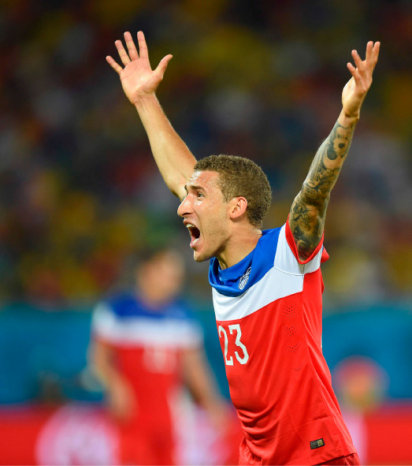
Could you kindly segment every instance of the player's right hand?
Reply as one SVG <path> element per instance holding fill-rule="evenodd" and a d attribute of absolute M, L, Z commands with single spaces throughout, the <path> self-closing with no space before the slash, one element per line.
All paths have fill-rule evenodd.
<path fill-rule="evenodd" d="M 124 67 L 118 64 L 111 56 L 107 56 L 106 60 L 109 64 L 119 75 L 124 92 L 131 103 L 137 104 L 140 98 L 155 92 L 159 84 L 162 80 L 168 64 L 172 57 L 172 54 L 165 55 L 159 63 L 156 69 L 152 70 L 149 59 L 147 46 L 143 32 L 139 31 L 137 34 L 137 38 L 139 49 L 138 51 L 132 37 L 131 33 L 128 31 L 124 33 L 124 39 L 126 44 L 127 52 L 121 40 L 116 40 L 115 43 L 120 59 Z"/>

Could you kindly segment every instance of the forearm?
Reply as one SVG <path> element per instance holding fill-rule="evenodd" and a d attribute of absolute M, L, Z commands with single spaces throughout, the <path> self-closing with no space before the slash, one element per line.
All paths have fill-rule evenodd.
<path fill-rule="evenodd" d="M 186 384 L 195 400 L 203 407 L 206 409 L 213 409 L 222 402 L 221 397 L 217 389 L 214 378 L 206 362 L 202 350 L 186 350 L 182 359 L 184 380 Z"/>
<path fill-rule="evenodd" d="M 140 98 L 135 102 L 135 106 L 147 134 L 151 148 L 155 161 L 164 180 L 169 189 L 182 200 L 185 194 L 184 187 L 193 170 L 196 160 L 192 153 L 174 129 L 165 114 L 155 94 L 149 94 Z"/>
<path fill-rule="evenodd" d="M 137 400 L 129 381 L 125 378 L 119 370 L 115 362 L 115 358 L 112 349 L 108 346 L 98 341 L 93 341 L 90 353 L 90 362 L 94 371 L 101 382 L 105 390 L 106 400 L 109 411 L 112 415 L 119 419 L 125 420 L 133 416 L 136 411 L 137 405 Z"/>
<path fill-rule="evenodd" d="M 111 386 L 124 381 L 123 379 L 117 370 L 112 366 L 107 363 L 98 362 L 98 363 L 93 364 L 93 370 L 96 375 L 101 383 L 105 388 L 105 389 L 110 390 Z"/>
<path fill-rule="evenodd" d="M 324 229 L 325 215 L 331 192 L 337 180 L 349 150 L 355 127 L 359 116 L 349 116 L 342 110 L 330 134 L 321 145 L 316 154 L 300 191 L 293 202 L 289 219 L 291 230 L 297 245 L 300 257 L 305 260 L 314 251 L 320 240 Z"/>
<path fill-rule="evenodd" d="M 322 144 L 318 150 L 314 158 L 302 188 L 302 196 L 306 201 L 315 205 L 321 206 L 325 199 L 329 198 L 330 193 L 336 182 L 348 153 L 358 118 L 346 116 L 343 110 L 342 110 L 330 134 Z"/>

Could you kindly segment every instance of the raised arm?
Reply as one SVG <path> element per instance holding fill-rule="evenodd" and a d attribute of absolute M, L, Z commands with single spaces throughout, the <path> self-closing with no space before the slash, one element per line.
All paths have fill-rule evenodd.
<path fill-rule="evenodd" d="M 300 191 L 293 201 L 289 216 L 289 223 L 298 251 L 299 256 L 302 261 L 307 260 L 319 244 L 323 234 L 327 207 L 330 197 L 330 193 L 336 182 L 349 149 L 356 124 L 359 119 L 361 106 L 372 83 L 372 74 L 378 59 L 380 43 L 371 41 L 367 43 L 365 60 L 361 60 L 357 51 L 353 49 L 352 54 L 355 66 L 347 62 L 347 66 L 352 76 L 344 88 L 342 94 L 342 110 L 335 125 L 327 138 L 322 144 L 315 155 L 307 176 Z"/>
<path fill-rule="evenodd" d="M 124 92 L 128 99 L 136 108 L 149 139 L 150 144 L 153 155 L 160 172 L 168 188 L 181 199 L 186 195 L 184 187 L 193 170 L 196 159 L 183 141 L 173 128 L 162 109 L 155 93 L 158 86 L 162 80 L 168 64 L 172 57 L 170 54 L 165 56 L 153 71 L 149 59 L 147 46 L 143 32 L 139 31 L 137 35 L 139 51 L 137 49 L 130 32 L 124 32 L 124 38 L 127 49 L 125 49 L 121 40 L 114 41 L 123 67 L 116 62 L 110 55 L 106 57 L 107 62 L 119 75 Z"/>

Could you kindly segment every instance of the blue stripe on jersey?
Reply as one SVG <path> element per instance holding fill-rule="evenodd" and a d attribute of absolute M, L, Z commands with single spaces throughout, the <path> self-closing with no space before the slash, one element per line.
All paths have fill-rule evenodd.
<path fill-rule="evenodd" d="M 169 319 L 167 318 L 190 320 L 190 313 L 186 304 L 179 300 L 175 300 L 154 309 L 150 307 L 136 295 L 132 293 L 124 293 L 113 297 L 108 300 L 107 303 L 118 318 L 144 317 L 156 320 Z"/>
<path fill-rule="evenodd" d="M 281 227 L 274 229 L 264 230 L 254 250 L 238 263 L 226 269 L 221 269 L 218 262 L 217 258 L 212 258 L 210 262 L 209 271 L 209 284 L 213 287 L 220 293 L 226 296 L 236 297 L 240 295 L 257 282 L 273 267 L 277 246 L 279 234 Z"/>

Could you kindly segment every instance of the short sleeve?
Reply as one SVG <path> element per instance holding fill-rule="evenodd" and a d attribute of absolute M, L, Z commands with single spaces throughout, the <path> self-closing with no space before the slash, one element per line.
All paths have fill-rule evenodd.
<path fill-rule="evenodd" d="M 288 273 L 297 274 L 304 274 L 313 272 L 319 269 L 321 263 L 328 259 L 329 257 L 323 245 L 323 235 L 318 245 L 309 258 L 303 261 L 299 258 L 296 244 L 289 226 L 289 221 L 287 220 L 280 231 L 276 255 L 275 258 L 275 266 L 280 269 Z"/>
<path fill-rule="evenodd" d="M 108 341 L 112 340 L 113 334 L 113 330 L 116 326 L 116 318 L 110 306 L 103 302 L 98 304 L 95 308 L 93 312 L 91 326 L 92 333 L 93 337 L 102 340 Z"/>

